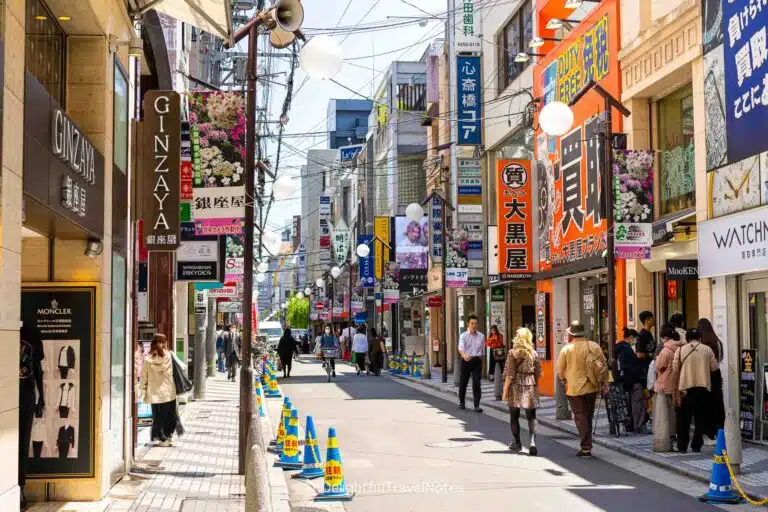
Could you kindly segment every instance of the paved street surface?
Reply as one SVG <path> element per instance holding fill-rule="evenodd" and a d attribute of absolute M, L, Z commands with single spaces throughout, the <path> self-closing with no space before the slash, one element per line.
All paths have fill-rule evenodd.
<path fill-rule="evenodd" d="M 508 510 L 517 505 L 525 506 L 527 510 L 551 510 L 566 505 L 569 512 L 605 510 L 639 511 L 718 510 L 713 506 L 696 502 L 695 496 L 705 492 L 706 485 L 624 455 L 598 447 L 592 460 L 576 458 L 577 443 L 572 435 L 543 427 L 537 441 L 540 457 L 509 453 L 507 447 L 510 437 L 506 416 L 491 410 L 482 415 L 458 410 L 455 398 L 435 391 L 426 392 L 420 385 L 386 377 L 356 376 L 350 365 L 338 364 L 339 376 L 333 383 L 327 383 L 321 367 L 316 361 L 294 363 L 293 377 L 281 381 L 282 390 L 299 410 L 302 426 L 306 414 L 313 414 L 324 457 L 328 426 L 336 426 L 347 485 L 357 492 L 354 500 L 343 504 L 346 511 L 452 510 L 461 511 L 501 507 Z M 309 482 L 290 480 L 289 489 L 294 510 L 310 510 L 308 503 L 322 486 L 322 479 Z M 280 400 L 268 400 L 270 416 L 275 423 L 279 413 Z M 737 506 L 729 510 L 749 510 L 747 506 Z"/>

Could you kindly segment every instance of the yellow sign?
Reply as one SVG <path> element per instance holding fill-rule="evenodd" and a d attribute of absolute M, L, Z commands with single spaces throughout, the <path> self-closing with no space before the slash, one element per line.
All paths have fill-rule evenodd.
<path fill-rule="evenodd" d="M 325 466 L 325 476 L 324 483 L 326 487 L 337 488 L 343 483 L 344 478 L 342 466 L 338 460 L 327 460 Z"/>
<path fill-rule="evenodd" d="M 747 372 L 752 372 L 753 370 L 753 361 L 752 357 L 749 352 L 746 352 L 745 356 L 744 357 L 744 371 Z"/>
<path fill-rule="evenodd" d="M 607 13 L 557 57 L 557 80 L 558 100 L 567 104 L 584 85 L 591 80 L 598 82 L 608 74 L 610 67 L 608 44 L 609 30 L 608 16 Z"/>
<path fill-rule="evenodd" d="M 286 457 L 293 457 L 298 455 L 298 440 L 296 435 L 289 435 L 285 437 L 284 443 L 283 452 Z"/>
<path fill-rule="evenodd" d="M 384 271 L 385 263 L 389 261 L 389 248 L 383 245 L 379 240 L 375 240 L 374 259 L 375 257 L 374 267 L 375 279 L 382 279 Z M 375 217 L 374 222 L 374 236 L 389 243 L 390 243 L 390 217 Z"/>

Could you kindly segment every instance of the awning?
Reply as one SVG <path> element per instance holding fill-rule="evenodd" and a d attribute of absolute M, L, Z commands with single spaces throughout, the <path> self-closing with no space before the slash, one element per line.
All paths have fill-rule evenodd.
<path fill-rule="evenodd" d="M 669 242 L 674 238 L 675 230 L 679 225 L 696 227 L 695 219 L 696 213 L 695 208 L 688 208 L 653 222 L 652 233 L 653 245 L 659 245 Z"/>
<path fill-rule="evenodd" d="M 152 9 L 189 24 L 223 39 L 227 43 L 232 43 L 233 34 L 232 13 L 232 0 L 127 0 L 132 14 L 140 15 Z"/>

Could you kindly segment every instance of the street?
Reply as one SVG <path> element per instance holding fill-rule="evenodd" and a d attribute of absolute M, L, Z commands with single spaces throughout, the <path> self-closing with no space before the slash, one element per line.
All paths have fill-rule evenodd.
<path fill-rule="evenodd" d="M 307 414 L 313 415 L 324 459 L 328 426 L 336 427 L 347 487 L 355 491 L 355 499 L 342 505 L 348 511 L 441 510 L 468 510 L 497 507 L 508 510 L 517 505 L 524 505 L 529 510 L 553 510 L 566 505 L 569 512 L 604 510 L 640 511 L 655 510 L 717 510 L 714 506 L 697 502 L 695 496 L 706 491 L 704 485 L 609 450 L 596 448 L 594 458 L 585 461 L 575 456 L 578 446 L 572 436 L 541 427 L 537 436 L 538 457 L 511 453 L 507 448 L 510 438 L 508 422 L 501 414 L 487 410 L 483 415 L 459 410 L 456 403 L 411 387 L 389 377 L 357 376 L 350 365 L 337 363 L 337 379 L 328 384 L 319 362 L 306 359 L 294 363 L 292 378 L 279 381 L 283 392 L 298 410 L 303 425 Z M 322 479 L 310 481 L 289 480 L 291 505 L 306 504 L 305 508 L 322 486 Z M 281 400 L 272 399 L 267 401 L 273 424 L 279 416 Z M 524 431 L 523 444 L 527 447 L 528 435 Z"/>

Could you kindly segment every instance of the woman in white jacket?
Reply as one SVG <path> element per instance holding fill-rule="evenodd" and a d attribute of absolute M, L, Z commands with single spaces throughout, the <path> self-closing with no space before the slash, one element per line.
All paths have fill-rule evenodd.
<path fill-rule="evenodd" d="M 151 437 L 153 441 L 158 440 L 162 446 L 172 446 L 171 438 L 177 424 L 176 391 L 173 375 L 172 355 L 167 348 L 166 336 L 162 334 L 156 334 L 152 341 L 149 353 L 143 361 L 140 380 L 142 402 L 151 404 L 152 412 L 152 422 Z"/>

